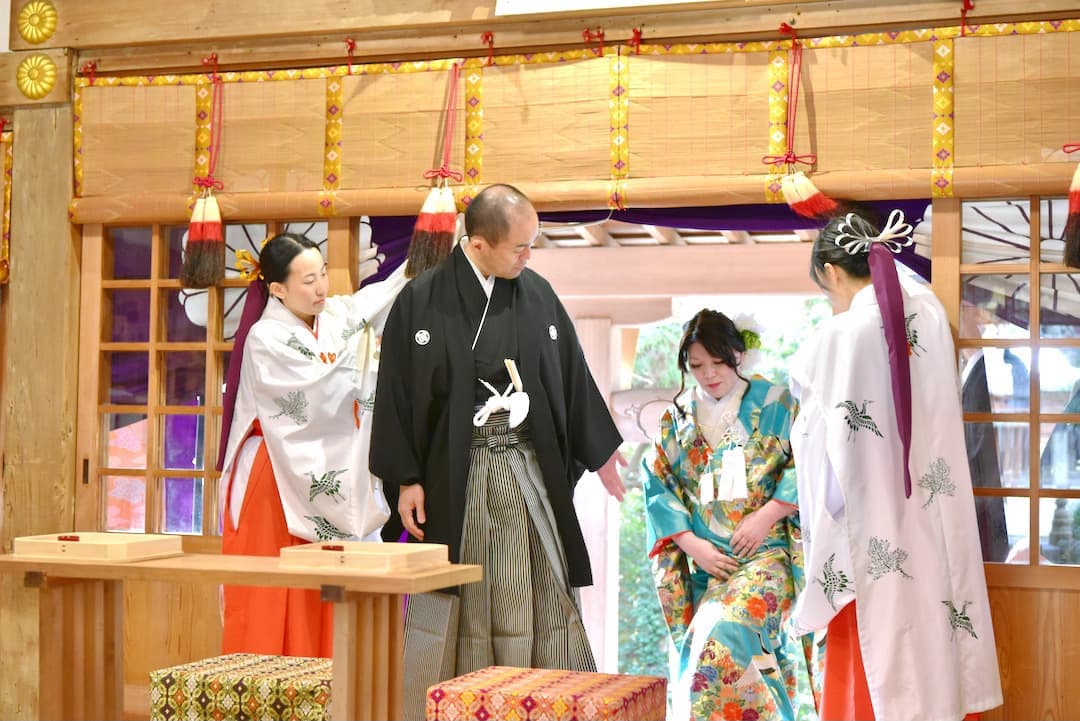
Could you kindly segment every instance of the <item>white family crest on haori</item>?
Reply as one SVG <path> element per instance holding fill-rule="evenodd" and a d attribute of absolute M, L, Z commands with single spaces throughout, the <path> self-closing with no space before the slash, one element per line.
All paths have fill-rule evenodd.
<path fill-rule="evenodd" d="M 226 493 L 241 447 L 246 442 L 253 423 L 258 419 L 269 454 L 290 534 L 309 540 L 375 540 L 390 513 L 379 480 L 368 471 L 371 422 L 377 378 L 377 339 L 394 299 L 406 282 L 403 264 L 385 280 L 370 285 L 351 295 L 330 296 L 313 330 L 271 296 L 259 321 L 252 326 L 245 344 L 240 383 L 224 465 L 222 490 Z M 230 507 L 235 524 L 243 495 L 241 489 L 232 489 Z"/>

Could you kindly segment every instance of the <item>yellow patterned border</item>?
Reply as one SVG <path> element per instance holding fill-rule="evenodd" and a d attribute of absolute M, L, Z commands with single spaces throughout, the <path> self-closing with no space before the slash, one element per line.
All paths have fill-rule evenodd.
<path fill-rule="evenodd" d="M 344 105 L 343 82 L 336 76 L 327 77 L 326 88 L 326 121 L 323 190 L 320 195 L 318 212 L 324 216 L 334 215 L 334 201 L 336 193 L 340 186 L 340 181 L 342 165 L 343 137 L 342 125 Z"/>
<path fill-rule="evenodd" d="M 209 173 L 209 163 L 213 106 L 213 84 L 208 75 L 201 75 L 197 77 L 202 81 L 197 84 L 195 110 L 195 125 L 196 129 L 193 177 L 206 177 Z M 193 183 L 193 189 L 198 192 L 197 187 Z M 98 85 L 102 78 L 97 78 Z"/>
<path fill-rule="evenodd" d="M 10 275 L 10 227 L 11 205 L 11 192 L 13 157 L 13 132 L 8 131 L 0 134 L 0 142 L 3 152 L 3 180 L 2 223 L 0 223 L 0 285 L 8 282 Z"/>
<path fill-rule="evenodd" d="M 625 180 L 629 178 L 629 134 L 628 129 L 629 91 L 629 65 L 628 58 L 620 52 L 609 56 L 609 90 L 611 185 L 608 196 L 608 209 L 625 209 Z"/>
<path fill-rule="evenodd" d="M 483 134 L 484 126 L 483 85 L 484 65 L 466 65 L 463 69 L 465 96 L 465 140 L 464 185 L 458 196 L 458 208 L 463 208 L 479 190 L 479 186 L 482 181 L 483 159 Z"/>
<path fill-rule="evenodd" d="M 82 121 L 83 103 L 81 87 L 76 85 L 73 95 L 73 161 L 74 191 L 73 196 L 76 198 L 81 197 L 83 178 L 83 165 L 82 161 L 83 149 L 83 134 Z"/>
<path fill-rule="evenodd" d="M 955 56 L 952 38 L 935 40 L 933 58 L 933 125 L 932 129 L 933 147 L 932 170 L 932 197 L 951 197 L 953 193 L 954 143 L 954 60 Z"/>
<path fill-rule="evenodd" d="M 779 157 L 785 156 L 787 146 L 787 118 L 789 98 L 789 49 L 776 49 L 769 52 L 768 79 L 769 85 L 768 96 L 769 100 L 768 109 L 769 126 L 768 145 L 768 155 Z M 770 203 L 785 203 L 781 190 L 781 179 L 786 172 L 786 165 L 770 165 L 765 186 L 765 200 Z"/>

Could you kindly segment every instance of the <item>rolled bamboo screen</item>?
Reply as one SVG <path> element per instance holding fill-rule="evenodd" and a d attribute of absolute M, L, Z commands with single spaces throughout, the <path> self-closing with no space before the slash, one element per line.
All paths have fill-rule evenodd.
<path fill-rule="evenodd" d="M 786 145 L 787 41 L 735 44 L 623 47 L 497 58 L 490 67 L 482 57 L 464 60 L 450 166 L 465 173 L 462 196 L 489 182 L 514 182 L 545 208 L 603 207 L 615 198 L 633 206 L 778 202 L 767 190 L 770 169 L 761 159 Z M 950 28 L 806 40 L 794 148 L 798 154 L 815 154 L 814 181 L 829 194 L 868 198 L 946 196 L 960 192 L 1007 193 L 1032 182 L 1039 193 L 1068 185 L 1072 164 L 1060 154 L 1061 143 L 1076 141 L 1080 131 L 1080 21 L 983 27 L 967 38 Z M 216 175 L 225 182 L 222 210 L 232 219 L 415 213 L 423 199 L 423 171 L 438 165 L 450 60 L 344 67 L 224 73 L 224 131 Z M 172 78 L 100 78 L 93 88 L 78 78 L 76 148 L 77 193 L 71 211 L 76 222 L 185 221 L 192 178 L 206 152 L 203 121 L 207 76 Z"/>

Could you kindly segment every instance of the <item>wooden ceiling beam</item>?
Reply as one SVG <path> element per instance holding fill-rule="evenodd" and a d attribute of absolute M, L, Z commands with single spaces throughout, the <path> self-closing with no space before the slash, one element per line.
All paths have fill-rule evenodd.
<path fill-rule="evenodd" d="M 187 0 L 181 3 L 147 3 L 143 0 L 53 0 L 59 21 L 54 35 L 34 46 L 13 31 L 11 49 L 70 48 L 98 64 L 97 73 L 128 72 L 137 69 L 198 69 L 209 50 L 217 51 L 221 68 L 274 67 L 338 63 L 346 61 L 345 36 L 355 40 L 354 62 L 487 55 L 479 35 L 493 31 L 495 54 L 583 47 L 582 28 L 602 26 L 608 45 L 629 41 L 635 28 L 642 28 L 644 42 L 668 42 L 779 39 L 778 26 L 783 21 L 797 26 L 802 37 L 878 30 L 955 25 L 960 21 L 956 0 L 923 0 L 898 6 L 874 0 L 807 0 L 774 4 L 763 0 L 719 0 L 703 3 L 495 17 L 495 0 L 397 0 L 391 8 L 379 0 L 359 0 L 345 4 L 338 0 Z M 1019 5 L 1011 0 L 981 0 L 967 18 L 972 23 L 1066 18 L 1076 16 L 1075 0 L 1037 0 Z M 10 18 L 13 29 L 22 3 L 13 3 Z"/>
<path fill-rule="evenodd" d="M 639 295 L 643 297 L 747 293 L 819 293 L 807 274 L 811 243 L 775 243 L 775 244 L 608 247 L 538 249 L 533 252 L 529 266 L 547 278 L 561 298 Z"/>
<path fill-rule="evenodd" d="M 686 241 L 676 229 L 665 226 L 643 225 L 640 227 L 663 245 L 682 246 L 686 245 Z"/>

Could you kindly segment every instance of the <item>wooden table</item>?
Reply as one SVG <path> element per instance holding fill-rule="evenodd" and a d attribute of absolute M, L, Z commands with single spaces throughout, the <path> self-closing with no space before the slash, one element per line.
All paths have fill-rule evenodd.
<path fill-rule="evenodd" d="M 334 603 L 333 690 L 331 712 L 333 719 L 400 719 L 402 715 L 404 596 L 481 580 L 481 566 L 453 564 L 430 569 L 395 573 L 371 573 L 333 567 L 304 569 L 280 568 L 278 558 L 209 554 L 186 554 L 168 558 L 127 563 L 28 558 L 0 554 L 0 573 L 24 573 L 26 586 L 39 588 L 40 667 L 39 672 L 39 717 L 43 719 L 97 718 L 118 719 L 123 717 L 123 584 L 124 580 L 223 584 L 321 589 L 323 599 Z"/>

